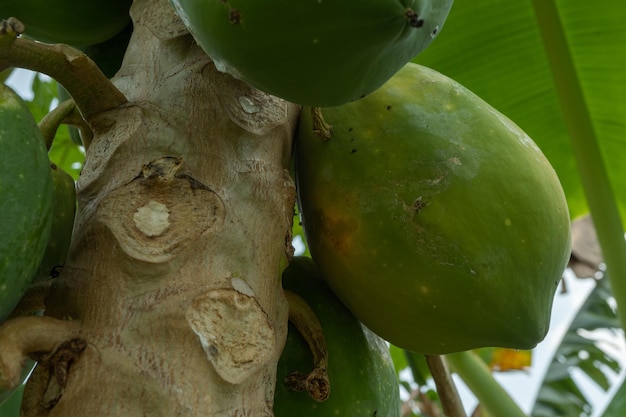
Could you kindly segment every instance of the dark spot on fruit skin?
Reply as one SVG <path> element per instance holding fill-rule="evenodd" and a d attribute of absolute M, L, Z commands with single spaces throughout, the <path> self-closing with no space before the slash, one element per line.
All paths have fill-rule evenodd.
<path fill-rule="evenodd" d="M 422 209 L 426 207 L 426 203 L 423 200 L 421 196 L 416 199 L 411 208 L 417 213 L 419 213 Z"/>
<path fill-rule="evenodd" d="M 352 132 L 353 128 L 351 127 L 347 130 L 350 132 Z"/>
<path fill-rule="evenodd" d="M 405 16 L 407 19 L 411 27 L 418 28 L 422 27 L 424 24 L 424 20 L 419 18 L 419 16 L 410 8 L 405 11 Z"/>
<path fill-rule="evenodd" d="M 431 36 L 434 36 L 432 37 L 436 36 L 438 32 L 438 28 L 436 28 L 432 31 Z"/>
<path fill-rule="evenodd" d="M 387 105 L 386 108 L 388 111 L 391 110 L 392 106 L 391 105 Z"/>
<path fill-rule="evenodd" d="M 229 12 L 229 21 L 234 24 L 239 24 L 241 20 L 241 16 L 237 9 L 231 9 Z"/>
<path fill-rule="evenodd" d="M 63 268 L 63 265 L 57 265 L 53 267 L 52 267 L 49 273 L 49 278 L 58 278 L 60 275 Z"/>
<path fill-rule="evenodd" d="M 351 152 L 353 154 L 357 152 L 357 149 L 352 149 Z"/>

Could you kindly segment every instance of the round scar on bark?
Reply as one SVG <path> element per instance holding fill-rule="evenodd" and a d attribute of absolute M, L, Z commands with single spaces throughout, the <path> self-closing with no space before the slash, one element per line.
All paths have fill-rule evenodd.
<path fill-rule="evenodd" d="M 131 257 L 144 261 L 157 263 L 169 261 L 206 233 L 217 233 L 221 228 L 225 215 L 225 207 L 220 197 L 207 186 L 189 175 L 175 174 L 175 163 L 167 166 L 153 164 L 144 168 L 144 174 L 114 190 L 102 201 L 97 214 L 99 221 L 105 224 L 115 236 L 123 251 Z"/>
<path fill-rule="evenodd" d="M 137 209 L 133 217 L 136 228 L 149 237 L 160 236 L 167 230 L 170 225 L 169 218 L 169 211 L 166 205 L 157 201 L 151 200 L 145 205 Z"/>
<path fill-rule="evenodd" d="M 193 299 L 186 312 L 186 318 L 191 328 L 198 338 L 208 360 L 213 366 L 219 376 L 226 381 L 233 384 L 239 384 L 268 364 L 271 358 L 276 340 L 274 330 L 265 312 L 255 298 L 229 288 L 218 288 L 200 294 Z"/>

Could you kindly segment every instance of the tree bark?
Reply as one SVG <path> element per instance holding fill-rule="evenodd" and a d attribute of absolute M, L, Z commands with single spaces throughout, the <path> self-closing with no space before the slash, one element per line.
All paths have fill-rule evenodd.
<path fill-rule="evenodd" d="M 286 335 L 288 311 L 279 276 L 293 253 L 290 237 L 296 189 L 289 172 L 292 138 L 300 107 L 263 93 L 216 70 L 209 58 L 194 42 L 166 0 L 135 0 L 131 12 L 135 28 L 123 65 L 113 81 L 129 102 L 113 109 L 93 115 L 87 121 L 95 133 L 78 185 L 79 207 L 69 260 L 46 300 L 46 316 L 80 324 L 69 339 L 59 341 L 54 350 L 39 353 L 39 364 L 26 389 L 23 410 L 25 416 L 123 416 L 128 417 L 195 416 L 272 416 L 276 366 Z"/>

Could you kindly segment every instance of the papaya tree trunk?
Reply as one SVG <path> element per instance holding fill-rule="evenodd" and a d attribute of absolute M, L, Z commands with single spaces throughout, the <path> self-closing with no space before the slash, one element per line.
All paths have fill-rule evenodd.
<path fill-rule="evenodd" d="M 53 350 L 41 353 L 38 366 L 26 389 L 23 410 L 24 416 L 152 416 L 271 416 L 276 367 L 286 336 L 288 311 L 279 276 L 292 254 L 291 235 L 295 189 L 289 170 L 292 139 L 299 107 L 260 92 L 218 70 L 190 36 L 166 0 L 135 0 L 131 12 L 135 28 L 123 65 L 113 81 L 129 102 L 88 118 L 94 134 L 77 187 L 79 206 L 70 255 L 60 277 L 56 278 L 46 302 L 46 316 L 74 323 Z"/>

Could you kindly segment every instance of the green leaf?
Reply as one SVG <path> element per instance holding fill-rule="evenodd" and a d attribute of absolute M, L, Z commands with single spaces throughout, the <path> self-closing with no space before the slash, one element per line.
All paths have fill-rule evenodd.
<path fill-rule="evenodd" d="M 27 102 L 29 109 L 37 122 L 47 114 L 51 109 L 53 101 L 57 98 L 57 85 L 55 81 L 46 76 L 38 73 L 33 79 L 31 87 L 33 94 L 33 98 Z"/>
<path fill-rule="evenodd" d="M 61 125 L 57 131 L 52 147 L 49 152 L 49 159 L 62 169 L 72 175 L 75 180 L 78 178 L 84 159 L 84 150 L 73 142 L 70 137 L 69 131 L 67 126 Z M 33 79 L 31 87 L 33 94 L 32 100 L 26 100 L 27 104 L 37 123 L 54 107 L 57 102 L 59 91 L 57 81 L 38 73 Z"/>
<path fill-rule="evenodd" d="M 431 378 L 431 374 L 425 356 L 421 354 L 408 351 L 405 351 L 405 357 L 408 364 L 411 370 L 414 381 L 419 385 L 422 386 L 426 385 L 429 378 Z"/>
<path fill-rule="evenodd" d="M 438 37 L 429 48 L 413 61 L 433 68 L 453 78 L 472 90 L 514 121 L 536 141 L 556 169 L 567 195 L 572 217 L 584 214 L 587 209 L 567 130 L 533 9 L 532 2 L 499 0 L 456 0 L 449 16 Z M 622 163 L 626 146 L 626 71 L 622 71 L 626 64 L 626 3 L 618 0 L 603 0 L 588 2 L 560 0 L 558 4 L 567 38 L 589 110 L 623 215 L 626 214 L 626 166 Z"/>
<path fill-rule="evenodd" d="M 611 306 L 611 298 L 610 283 L 607 278 L 602 278 L 597 284 L 579 310 L 562 340 L 547 371 L 537 396 L 532 415 L 536 417 L 551 416 L 591 416 L 592 406 L 589 400 L 585 397 L 583 388 L 572 378 L 572 371 L 575 367 L 583 373 L 602 390 L 607 391 L 610 387 L 610 381 L 615 378 L 621 370 L 620 362 L 609 352 L 602 349 L 592 334 L 582 331 L 590 328 L 595 330 L 602 329 L 615 333 L 619 328 L 619 323 L 616 318 L 616 312 Z"/>
<path fill-rule="evenodd" d="M 605 409 L 598 415 L 601 417 L 622 417 L 626 415 L 626 379 L 622 378 L 621 382 L 614 391 L 612 395 L 611 399 L 607 404 Z"/>
<path fill-rule="evenodd" d="M 390 352 L 393 363 L 398 374 L 409 366 L 403 349 L 397 347 L 393 345 L 390 345 Z"/>
<path fill-rule="evenodd" d="M 67 126 L 60 126 L 55 137 L 52 147 L 49 152 L 49 159 L 66 172 L 70 174 L 76 180 L 77 180 L 84 161 L 84 153 L 83 149 L 75 144 L 72 140 Z"/>
<path fill-rule="evenodd" d="M 581 410 L 589 407 L 586 402 L 582 394 L 573 383 L 564 385 L 566 386 L 556 388 L 548 387 L 540 393 L 541 402 L 538 402 L 532 413 L 532 417 L 553 417 L 557 416 L 564 417 L 580 417 Z"/>

